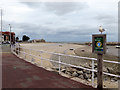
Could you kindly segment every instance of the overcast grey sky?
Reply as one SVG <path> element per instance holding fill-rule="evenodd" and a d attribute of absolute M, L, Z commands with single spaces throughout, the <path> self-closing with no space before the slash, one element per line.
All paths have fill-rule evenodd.
<path fill-rule="evenodd" d="M 107 31 L 103 32 L 107 34 L 107 41 L 117 41 L 118 37 L 118 1 L 120 0 L 79 0 L 79 2 L 24 2 L 7 2 L 4 0 L 0 0 L 0 6 L 3 10 L 3 30 L 5 31 L 9 31 L 9 27 L 8 24 L 11 24 L 12 28 L 12 31 L 14 31 L 18 37 L 22 37 L 22 35 L 27 35 L 32 39 L 39 39 L 43 38 L 48 41 L 67 41 L 67 42 L 71 41 L 78 42 L 82 42 L 91 41 L 92 34 L 94 34 L 99 33 L 98 29 L 101 24 L 106 30 Z"/>

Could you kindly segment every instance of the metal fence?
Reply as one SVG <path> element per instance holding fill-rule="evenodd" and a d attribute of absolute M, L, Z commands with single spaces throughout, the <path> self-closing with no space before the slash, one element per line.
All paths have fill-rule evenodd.
<path fill-rule="evenodd" d="M 79 56 L 69 55 L 59 53 L 49 52 L 42 50 L 37 50 L 30 48 L 22 47 L 18 44 L 17 44 L 13 46 L 11 46 L 11 50 L 13 54 L 17 55 L 19 58 L 20 53 L 24 53 L 22 54 L 27 55 L 35 57 L 39 59 L 41 59 L 41 67 L 42 65 L 42 60 L 44 60 L 52 62 L 57 63 L 59 67 L 59 75 L 61 72 L 61 65 L 69 66 L 72 67 L 81 69 L 91 71 L 92 73 L 92 79 L 91 77 L 92 81 L 92 85 L 94 88 L 94 73 L 98 71 L 96 70 L 95 70 L 94 66 L 96 60 L 97 62 L 97 59 L 95 58 L 83 57 Z M 82 59 L 84 59 L 92 61 L 92 68 L 91 69 L 89 68 L 84 67 L 76 65 L 74 65 L 70 63 L 68 63 L 62 62 L 61 58 L 62 56 L 71 57 Z M 54 55 L 57 55 L 58 57 L 58 61 L 51 59 L 43 58 L 42 56 L 38 56 L 28 53 L 24 51 L 21 51 L 21 49 L 25 49 L 31 51 L 39 52 L 42 53 L 46 53 Z M 110 73 L 103 72 L 104 75 L 112 76 L 115 77 L 120 78 L 120 75 L 117 75 Z M 120 65 L 120 62 L 105 60 L 102 61 L 108 63 L 116 64 Z M 47 46 L 46 44 L 45 46 Z"/>

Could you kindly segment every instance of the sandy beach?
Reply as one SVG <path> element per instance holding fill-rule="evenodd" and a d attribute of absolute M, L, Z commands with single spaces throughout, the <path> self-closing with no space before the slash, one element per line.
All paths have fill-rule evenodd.
<path fill-rule="evenodd" d="M 41 51 L 42 51 L 42 50 L 47 52 L 58 53 L 70 55 L 75 55 L 74 51 L 76 49 L 80 47 L 84 47 L 82 45 L 68 44 L 64 44 L 50 43 L 37 43 L 35 44 L 20 44 L 20 46 L 24 47 L 20 49 L 22 50 L 20 51 L 23 51 L 27 53 L 30 53 L 34 55 L 39 57 L 39 56 L 43 58 L 49 59 L 53 59 L 53 60 L 57 58 L 59 58 L 55 55 L 46 53 L 39 52 Z M 42 65 L 45 67 L 52 67 L 51 63 L 48 61 L 42 60 Z M 41 61 L 40 60 L 42 59 L 39 58 L 38 60 L 37 58 L 32 61 L 36 60 L 35 61 L 35 63 L 39 65 Z M 28 55 L 25 56 L 26 59 L 31 57 Z M 21 52 L 20 54 L 22 54 L 19 56 L 23 57 L 24 56 Z M 73 50 L 69 50 L 70 48 L 73 49 L 75 49 Z M 29 49 L 33 49 L 34 50 L 27 50 Z M 24 49 L 24 48 L 28 48 L 28 49 Z"/>

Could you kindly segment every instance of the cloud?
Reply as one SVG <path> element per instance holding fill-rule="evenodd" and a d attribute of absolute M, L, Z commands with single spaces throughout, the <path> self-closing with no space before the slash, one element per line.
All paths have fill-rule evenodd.
<path fill-rule="evenodd" d="M 22 4 L 24 4 L 30 7 L 30 8 L 39 9 L 40 9 L 40 7 L 47 11 L 48 12 L 53 13 L 57 15 L 63 15 L 74 12 L 82 11 L 84 9 L 90 7 L 86 4 L 88 3 L 82 2 L 77 2 L 79 3 L 75 2 L 43 2 L 45 3 L 41 2 L 22 2 Z"/>
<path fill-rule="evenodd" d="M 97 20 L 104 23 L 105 24 L 117 24 L 118 22 L 117 17 L 112 16 L 114 15 L 110 15 L 102 14 L 104 15 L 100 15 L 96 17 Z"/>
<path fill-rule="evenodd" d="M 41 6 L 42 2 L 21 2 L 21 3 L 26 5 L 30 8 L 37 8 Z"/>
<path fill-rule="evenodd" d="M 86 40 L 91 41 L 91 38 L 92 34 L 96 33 L 98 34 L 99 32 L 97 27 L 92 27 L 89 25 L 75 25 L 74 27 L 74 25 L 70 27 L 56 27 L 56 28 L 48 26 L 47 27 L 43 25 L 39 24 L 24 23 L 10 22 L 4 21 L 4 25 L 6 23 L 7 26 L 7 23 L 11 23 L 12 27 L 12 32 L 13 30 L 16 34 L 16 36 L 22 37 L 23 35 L 27 35 L 32 39 L 39 39 L 43 38 L 48 41 L 73 41 L 71 40 L 76 41 L 81 41 L 83 40 L 88 41 Z M 107 35 L 112 36 L 116 35 L 114 31 L 114 33 L 112 32 L 106 31 L 107 33 Z"/>
<path fill-rule="evenodd" d="M 80 11 L 86 8 L 88 8 L 88 7 L 87 3 L 79 2 L 79 4 L 75 2 L 58 2 L 60 3 L 56 2 L 54 3 L 45 3 L 45 8 L 48 12 L 52 12 L 56 14 L 57 15 L 63 15 L 74 12 Z"/>
<path fill-rule="evenodd" d="M 90 26 L 85 25 L 87 26 L 83 25 L 77 26 L 72 26 L 72 29 L 71 27 L 67 28 L 69 27 L 58 27 L 55 29 L 48 27 L 38 24 L 23 23 L 11 22 L 4 21 L 4 24 L 6 27 L 7 23 L 11 23 L 12 27 L 12 31 L 16 33 L 16 36 L 22 37 L 23 35 L 27 35 L 32 39 L 37 39 L 44 38 L 49 41 L 51 40 L 54 41 L 52 40 L 56 41 L 54 40 L 59 41 L 59 40 L 62 41 L 67 41 L 67 40 L 69 37 L 71 41 L 72 40 L 79 41 L 79 38 L 84 38 L 85 36 L 87 41 L 91 36 L 91 35 L 93 32 L 94 29 L 96 33 L 96 31 L 95 28 L 86 28 Z M 9 27 L 5 28 L 8 29 L 9 29 Z"/>
<path fill-rule="evenodd" d="M 96 28 L 92 28 L 87 25 L 85 27 L 77 26 L 77 29 L 76 27 L 70 28 L 68 29 L 70 30 L 66 30 L 66 28 L 61 29 L 63 30 L 59 29 L 58 28 L 59 32 L 58 30 L 56 34 L 62 36 L 72 36 L 70 37 L 74 36 L 78 37 L 79 36 L 85 36 L 92 35 L 92 33 L 95 33 L 99 31 L 96 31 Z M 89 27 L 89 28 L 88 29 L 88 27 Z"/>

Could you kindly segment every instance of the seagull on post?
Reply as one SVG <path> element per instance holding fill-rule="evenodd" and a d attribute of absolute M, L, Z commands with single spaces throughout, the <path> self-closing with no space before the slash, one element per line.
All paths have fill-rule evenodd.
<path fill-rule="evenodd" d="M 105 31 L 104 27 L 103 29 L 101 25 L 99 28 L 99 33 L 100 31 L 102 35 L 102 31 L 103 33 Z"/>

